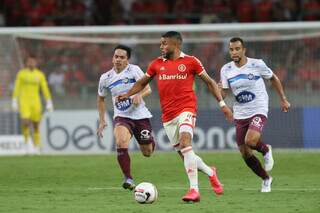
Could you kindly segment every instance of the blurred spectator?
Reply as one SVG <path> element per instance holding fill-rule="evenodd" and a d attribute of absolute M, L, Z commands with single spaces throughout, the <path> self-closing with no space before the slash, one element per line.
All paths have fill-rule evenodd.
<path fill-rule="evenodd" d="M 254 20 L 254 6 L 251 0 L 242 0 L 244 1 L 239 1 L 237 5 L 236 10 L 237 20 L 240 22 L 253 22 Z"/>
<path fill-rule="evenodd" d="M 305 2 L 304 0 L 303 7 L 302 5 L 303 11 L 302 16 L 303 20 L 310 21 L 312 21 L 319 20 L 320 16 L 320 4 L 318 0 L 306 0 Z"/>
<path fill-rule="evenodd" d="M 65 95 L 65 90 L 64 86 L 65 82 L 65 77 L 63 72 L 62 69 L 59 68 L 49 74 L 48 80 L 48 84 L 49 84 L 54 95 L 61 97 Z"/>
<path fill-rule="evenodd" d="M 258 22 L 270 22 L 272 18 L 272 0 L 261 0 L 257 3 L 256 7 L 255 14 L 255 21 Z"/>

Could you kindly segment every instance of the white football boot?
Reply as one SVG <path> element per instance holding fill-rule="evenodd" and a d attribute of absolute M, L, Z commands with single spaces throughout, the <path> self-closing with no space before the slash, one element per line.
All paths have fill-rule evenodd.
<path fill-rule="evenodd" d="M 261 190 L 261 192 L 265 193 L 267 192 L 271 192 L 271 187 L 273 179 L 270 175 L 269 178 L 264 180 L 263 179 Z"/>
<path fill-rule="evenodd" d="M 265 170 L 267 171 L 271 171 L 274 165 L 274 161 L 272 153 L 272 149 L 271 145 L 267 145 L 269 149 L 269 150 L 264 156 L 264 162 Z"/>

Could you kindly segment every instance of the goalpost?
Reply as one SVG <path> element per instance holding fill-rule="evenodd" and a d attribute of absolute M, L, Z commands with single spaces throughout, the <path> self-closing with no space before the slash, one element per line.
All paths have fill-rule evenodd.
<path fill-rule="evenodd" d="M 244 38 L 247 49 L 247 56 L 262 59 L 269 65 L 280 78 L 284 84 L 286 91 L 294 109 L 300 109 L 310 117 L 320 118 L 318 110 L 320 103 L 319 91 L 320 87 L 320 22 L 294 22 L 290 23 L 254 23 L 242 24 L 238 23 L 226 24 L 180 25 L 125 26 L 112 26 L 100 27 L 96 26 L 78 27 L 0 28 L 0 105 L 0 134 L 13 134 L 18 132 L 19 128 L 17 116 L 11 112 L 11 96 L 14 78 L 19 68 L 23 67 L 24 59 L 28 54 L 34 54 L 39 58 L 40 66 L 49 80 L 55 74 L 64 76 L 66 81 L 62 85 L 63 89 L 59 91 L 59 84 L 53 80 L 50 84 L 54 97 L 54 101 L 57 109 L 77 108 L 82 109 L 93 109 L 97 83 L 100 74 L 111 67 L 111 60 L 114 46 L 120 43 L 128 45 L 133 48 L 132 63 L 136 63 L 145 70 L 151 60 L 159 55 L 159 41 L 161 34 L 167 31 L 174 30 L 181 32 L 184 40 L 183 50 L 188 54 L 197 56 L 203 63 L 207 71 L 216 81 L 220 80 L 219 73 L 221 66 L 229 60 L 228 53 L 228 41 L 231 37 L 238 36 Z M 199 109 L 213 109 L 216 104 L 205 87 L 200 84 L 196 84 L 195 89 L 198 95 Z M 296 128 L 307 128 L 308 126 L 298 125 L 293 122 L 308 122 L 299 118 L 299 113 L 287 114 L 296 118 L 291 119 L 289 123 L 283 120 L 279 120 L 279 127 L 289 125 L 293 135 Z M 270 109 L 279 109 L 279 100 L 274 90 L 270 90 Z M 159 109 L 156 91 L 146 103 L 154 109 Z M 281 130 L 275 129 L 273 134 L 281 134 Z M 154 89 L 156 85 L 151 85 Z"/>

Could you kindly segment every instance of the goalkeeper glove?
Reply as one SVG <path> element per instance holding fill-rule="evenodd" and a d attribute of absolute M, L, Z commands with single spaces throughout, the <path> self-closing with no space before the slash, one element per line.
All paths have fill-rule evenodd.
<path fill-rule="evenodd" d="M 54 109 L 53 104 L 51 99 L 48 99 L 46 103 L 46 109 L 48 112 L 52 112 Z"/>
<path fill-rule="evenodd" d="M 18 112 L 18 103 L 17 98 L 13 98 L 12 101 L 12 109 L 14 112 Z"/>

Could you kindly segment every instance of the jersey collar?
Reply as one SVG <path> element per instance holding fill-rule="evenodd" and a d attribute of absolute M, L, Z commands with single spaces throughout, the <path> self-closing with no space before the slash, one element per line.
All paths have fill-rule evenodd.
<path fill-rule="evenodd" d="M 179 58 L 183 58 L 187 55 L 181 51 L 179 57 Z M 161 57 L 163 61 L 166 61 L 167 59 L 163 57 Z"/>

